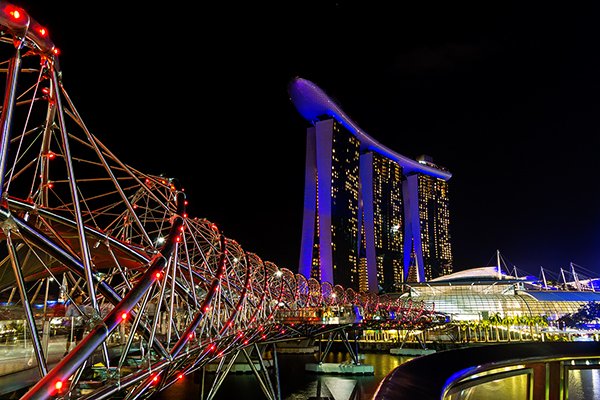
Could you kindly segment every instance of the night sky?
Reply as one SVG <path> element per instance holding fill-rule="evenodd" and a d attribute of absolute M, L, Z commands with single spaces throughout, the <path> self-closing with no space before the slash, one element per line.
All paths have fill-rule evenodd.
<path fill-rule="evenodd" d="M 64 85 L 91 131 L 125 162 L 143 171 L 178 178 L 188 193 L 190 215 L 209 219 L 245 249 L 279 265 L 297 271 L 303 206 L 305 135 L 308 122 L 302 119 L 287 96 L 287 85 L 295 75 L 312 81 L 328 94 L 368 134 L 388 148 L 412 158 L 425 153 L 454 174 L 449 184 L 452 241 L 455 270 L 494 264 L 497 248 L 511 267 L 538 276 L 541 267 L 556 274 L 574 262 L 582 275 L 600 273 L 600 187 L 597 177 L 600 167 L 600 61 L 598 47 L 598 10 L 572 5 L 537 2 L 437 2 L 337 1 L 284 1 L 274 6 L 258 2 L 199 2 L 193 11 L 175 2 L 143 7 L 142 2 L 21 1 L 12 3 L 22 6 L 47 29 L 59 49 Z"/>

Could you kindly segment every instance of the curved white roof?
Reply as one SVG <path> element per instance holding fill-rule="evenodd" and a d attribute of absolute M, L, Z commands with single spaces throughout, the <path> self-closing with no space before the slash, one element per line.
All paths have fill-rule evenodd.
<path fill-rule="evenodd" d="M 436 282 L 456 280 L 483 280 L 481 279 L 490 280 L 522 279 L 524 279 L 509 275 L 508 275 L 501 271 L 499 272 L 497 266 L 489 266 L 485 267 L 478 267 L 456 272 L 429 280 L 429 282 Z"/>

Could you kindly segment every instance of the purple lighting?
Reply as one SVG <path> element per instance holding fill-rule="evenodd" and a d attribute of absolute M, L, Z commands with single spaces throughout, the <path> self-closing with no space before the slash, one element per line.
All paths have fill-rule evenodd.
<path fill-rule="evenodd" d="M 410 174 L 416 172 L 424 173 L 431 176 L 447 180 L 452 176 L 450 172 L 421 163 L 397 153 L 377 142 L 365 132 L 341 110 L 339 106 L 322 90 L 312 82 L 302 78 L 297 77 L 292 80 L 288 86 L 288 91 L 291 100 L 301 115 L 313 124 L 325 115 L 334 118 L 357 137 L 361 144 L 361 151 L 373 151 L 397 162 L 403 167 L 405 174 Z"/>

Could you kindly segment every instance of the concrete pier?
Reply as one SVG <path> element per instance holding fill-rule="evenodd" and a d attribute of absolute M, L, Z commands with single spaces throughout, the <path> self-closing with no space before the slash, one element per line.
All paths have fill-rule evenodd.
<path fill-rule="evenodd" d="M 318 351 L 319 347 L 315 345 L 315 341 L 312 337 L 311 339 L 294 340 L 277 343 L 277 353 L 296 354 L 312 354 Z"/>
<path fill-rule="evenodd" d="M 391 349 L 390 350 L 390 354 L 398 355 L 411 356 L 419 356 L 431 354 L 436 352 L 436 350 L 430 349 L 405 348 L 393 348 Z"/>
<path fill-rule="evenodd" d="M 253 372 L 250 365 L 246 362 L 238 362 L 236 361 L 231 368 L 230 372 L 240 374 L 251 373 Z M 207 363 L 206 366 L 206 371 L 210 373 L 215 373 L 218 369 L 218 363 Z M 265 359 L 267 360 L 263 360 L 266 368 L 271 368 L 273 365 L 273 361 L 269 359 Z M 261 366 L 259 362 L 255 360 L 254 365 L 257 370 L 261 371 Z"/>
<path fill-rule="evenodd" d="M 361 364 L 357 365 L 350 363 L 309 363 L 305 365 L 305 370 L 311 372 L 322 374 L 352 375 L 374 375 L 374 366 L 366 364 Z"/>

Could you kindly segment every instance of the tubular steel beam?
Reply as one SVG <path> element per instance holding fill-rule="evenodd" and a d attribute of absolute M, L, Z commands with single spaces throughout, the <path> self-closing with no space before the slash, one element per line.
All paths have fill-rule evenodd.
<path fill-rule="evenodd" d="M 88 335 L 47 374 L 23 396 L 21 400 L 36 399 L 47 399 L 60 393 L 60 388 L 68 383 L 68 379 L 77 369 L 105 340 L 113 330 L 123 322 L 122 314 L 128 315 L 133 307 L 140 301 L 146 292 L 155 281 L 155 274 L 165 268 L 167 260 L 173 251 L 180 234 L 180 229 L 184 220 L 178 216 L 174 220 L 169 234 L 162 249 L 153 259 L 140 280 L 126 296 L 108 314 L 102 323 L 95 326 Z M 184 200 L 183 193 L 179 191 L 177 203 L 182 210 Z"/>

